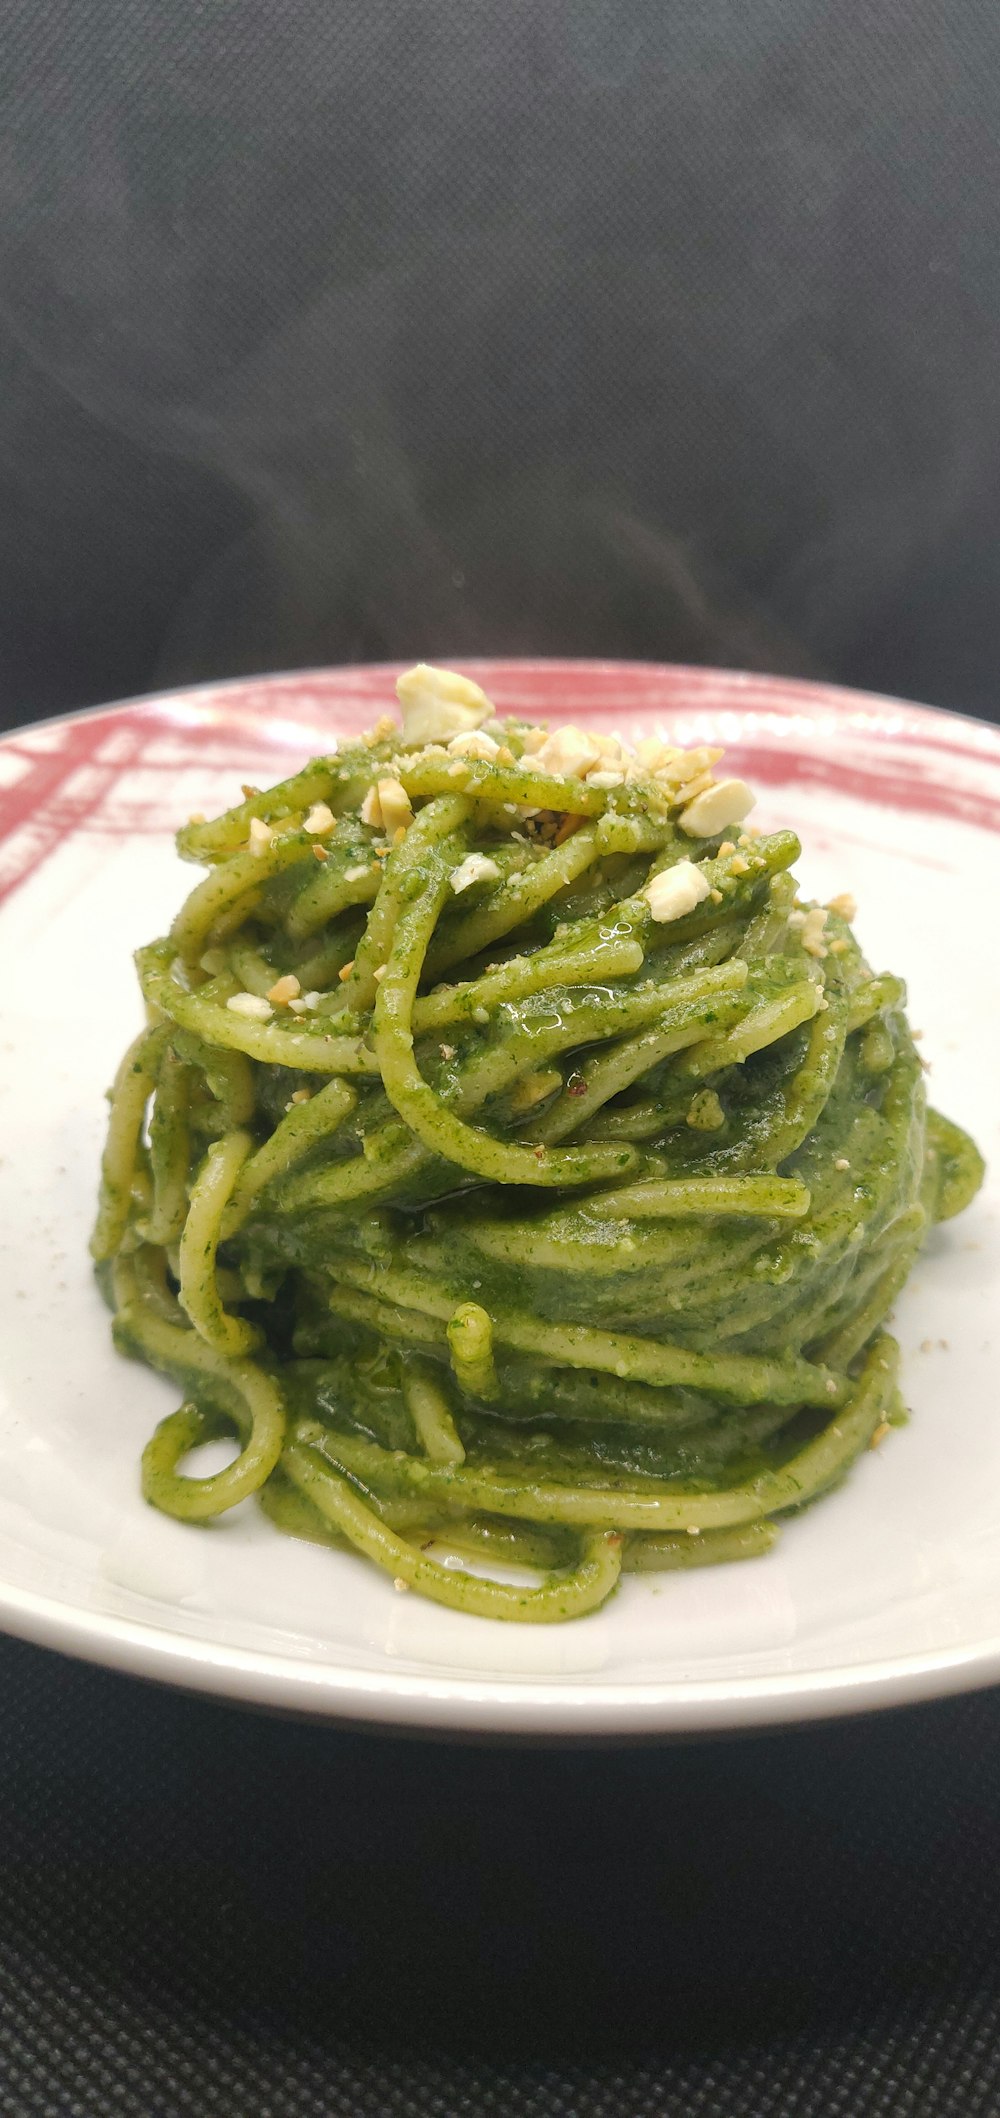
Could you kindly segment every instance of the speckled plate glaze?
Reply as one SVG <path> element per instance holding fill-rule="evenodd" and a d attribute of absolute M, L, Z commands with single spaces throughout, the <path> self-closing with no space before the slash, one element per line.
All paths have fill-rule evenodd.
<path fill-rule="evenodd" d="M 912 1422 L 859 1464 L 843 1488 L 793 1524 L 765 1560 L 677 1576 L 630 1578 L 598 1615 L 555 1629 L 490 1624 L 402 1595 L 363 1561 L 285 1540 L 248 1507 L 199 1532 L 156 1516 L 140 1502 L 136 1467 L 145 1438 L 172 1400 L 168 1385 L 115 1355 L 86 1254 L 108 1079 L 140 1016 L 129 952 L 166 927 L 192 876 L 175 861 L 170 832 L 193 808 L 211 812 L 235 798 L 240 780 L 267 781 L 373 719 L 391 699 L 394 670 L 374 668 L 301 673 L 164 695 L 24 729 L 0 744 L 0 955 L 3 965 L 0 1329 L 0 1626 L 57 1649 L 239 1700 L 336 1717 L 465 1732 L 617 1738 L 768 1723 L 901 1702 L 1000 1680 L 1000 1423 L 994 1350 L 1000 1249 L 1000 961 L 993 910 L 1000 902 L 1000 730 L 925 708 L 793 681 L 641 665 L 506 662 L 467 665 L 503 710 L 727 747 L 731 765 L 760 789 L 759 822 L 796 827 L 806 848 L 798 871 L 810 895 L 852 890 L 868 957 L 906 975 L 938 1103 L 972 1127 L 994 1170 L 973 1211 L 936 1234 L 897 1310 Z"/>

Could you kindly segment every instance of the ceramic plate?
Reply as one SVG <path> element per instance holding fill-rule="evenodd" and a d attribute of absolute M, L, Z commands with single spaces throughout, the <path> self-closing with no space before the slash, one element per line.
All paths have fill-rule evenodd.
<path fill-rule="evenodd" d="M 766 1559 L 679 1576 L 631 1578 L 596 1616 L 555 1629 L 488 1623 L 403 1595 L 364 1561 L 284 1539 L 248 1505 L 201 1531 L 156 1516 L 140 1501 L 136 1471 L 144 1439 L 175 1397 L 160 1379 L 115 1355 L 86 1257 L 108 1080 L 140 1017 L 129 952 L 165 928 L 193 876 L 174 857 L 170 831 L 194 809 L 211 812 L 370 721 L 392 698 L 392 671 L 374 668 L 298 674 L 156 697 L 21 730 L 0 744 L 0 947 L 3 977 L 0 1329 L 0 1624 L 30 1639 L 130 1671 L 249 1701 L 346 1718 L 467 1731 L 609 1736 L 730 1727 L 874 1707 L 1000 1679 L 1000 1446 L 995 1351 L 1000 1179 L 1000 956 L 993 921 L 1000 898 L 1000 731 L 937 711 L 808 684 L 700 670 L 547 662 L 474 665 L 499 708 L 695 744 L 719 742 L 760 792 L 759 822 L 795 826 L 806 846 L 798 871 L 808 894 L 855 893 L 860 937 L 873 964 L 905 973 L 938 1103 L 973 1129 L 994 1170 L 974 1209 L 935 1234 L 897 1311 L 912 1421 L 859 1463 L 844 1487 L 788 1527 Z"/>

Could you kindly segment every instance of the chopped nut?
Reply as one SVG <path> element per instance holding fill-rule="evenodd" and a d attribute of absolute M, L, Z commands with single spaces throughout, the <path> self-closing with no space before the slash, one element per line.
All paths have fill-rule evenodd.
<path fill-rule="evenodd" d="M 701 1532 L 700 1526 L 692 1524 L 687 1525 L 687 1534 L 692 1537 L 696 1537 L 700 1536 Z"/>
<path fill-rule="evenodd" d="M 250 819 L 249 830 L 249 849 L 253 855 L 259 857 L 264 855 L 270 846 L 274 837 L 274 833 L 270 825 L 257 817 Z"/>
<path fill-rule="evenodd" d="M 753 807 L 755 798 L 749 787 L 741 779 L 731 778 L 716 782 L 697 794 L 682 811 L 679 820 L 681 829 L 690 836 L 702 838 L 713 837 L 728 825 L 742 821 Z"/>
<path fill-rule="evenodd" d="M 453 893 L 459 894 L 478 882 L 499 880 L 500 870 L 496 863 L 487 856 L 477 853 L 471 853 L 451 873 L 449 879 Z"/>
<path fill-rule="evenodd" d="M 326 803 L 320 802 L 312 806 L 305 818 L 303 827 L 306 832 L 312 834 L 321 834 L 329 831 L 333 827 L 334 819 L 333 813 Z"/>
<path fill-rule="evenodd" d="M 319 862 L 323 863 L 327 861 L 329 857 L 327 849 L 319 844 L 314 842 L 311 850 L 314 858 Z"/>
<path fill-rule="evenodd" d="M 590 738 L 609 765 L 623 763 L 627 760 L 627 749 L 622 740 L 617 734 L 611 733 L 602 734 L 594 732 Z"/>
<path fill-rule="evenodd" d="M 834 1168 L 839 1171 L 847 1171 L 850 1167 L 850 1163 L 848 1157 L 840 1156 L 834 1159 Z"/>
<path fill-rule="evenodd" d="M 742 876 L 750 873 L 750 864 L 746 857 L 743 853 L 735 852 L 730 861 L 730 872 L 735 875 Z M 719 850 L 724 851 L 724 847 Z"/>
<path fill-rule="evenodd" d="M 651 775 L 677 764 L 685 755 L 681 749 L 665 743 L 657 737 L 645 737 L 636 744 L 635 758 L 646 773 Z"/>
<path fill-rule="evenodd" d="M 725 1113 L 715 1090 L 703 1089 L 694 1096 L 687 1112 L 686 1124 L 694 1130 L 716 1131 L 726 1124 Z"/>
<path fill-rule="evenodd" d="M 827 916 L 825 908 L 815 907 L 807 914 L 802 933 L 802 943 L 804 950 L 815 958 L 822 959 L 828 953 L 822 936 Z"/>
<path fill-rule="evenodd" d="M 365 863 L 351 866 L 344 871 L 344 881 L 350 883 L 366 879 L 371 871 L 370 864 Z"/>
<path fill-rule="evenodd" d="M 514 755 L 507 744 L 503 744 L 498 747 L 496 755 L 496 762 L 500 765 L 509 767 L 517 764 Z"/>
<path fill-rule="evenodd" d="M 498 758 L 500 747 L 493 738 L 479 729 L 452 737 L 447 746 L 448 752 L 454 756 L 462 756 L 474 759 L 492 761 Z"/>
<path fill-rule="evenodd" d="M 556 776 L 586 777 L 590 770 L 601 761 L 601 750 L 589 735 L 572 724 L 555 730 L 549 734 L 536 752 L 534 761 L 536 768 L 543 767 Z"/>
<path fill-rule="evenodd" d="M 857 915 L 857 904 L 853 895 L 848 892 L 844 892 L 828 900 L 828 909 L 839 915 L 849 924 L 853 923 Z"/>
<path fill-rule="evenodd" d="M 267 998 L 270 1003 L 281 1005 L 286 1004 L 300 995 L 300 982 L 295 974 L 289 973 L 280 976 L 268 991 Z"/>
<path fill-rule="evenodd" d="M 420 745 L 435 740 L 439 741 L 480 727 L 494 715 L 492 703 L 477 684 L 456 672 L 420 663 L 404 673 L 397 681 L 396 690 L 402 709 L 403 733 L 406 743 Z"/>
<path fill-rule="evenodd" d="M 312 1090 L 307 1087 L 301 1087 L 293 1092 L 290 1101 L 290 1105 L 299 1105 L 308 1102 L 312 1097 Z"/>
<path fill-rule="evenodd" d="M 231 995 L 226 1002 L 227 1010 L 252 1020 L 266 1021 L 271 1018 L 272 1010 L 270 1004 L 264 997 L 244 991 Z"/>
<path fill-rule="evenodd" d="M 625 783 L 625 771 L 621 769 L 603 768 L 588 774 L 588 785 L 604 791 L 609 791 Z"/>
<path fill-rule="evenodd" d="M 723 893 L 717 888 L 713 888 L 709 891 L 710 899 L 713 903 L 718 904 L 723 903 Z"/>
<path fill-rule="evenodd" d="M 456 1047 L 446 1043 L 439 1044 L 439 1051 L 442 1058 L 446 1060 L 450 1060 L 455 1057 L 456 1051 Z"/>
<path fill-rule="evenodd" d="M 363 739 L 368 747 L 374 747 L 393 738 L 398 733 L 395 721 L 389 714 L 382 714 L 371 729 L 365 732 Z"/>
<path fill-rule="evenodd" d="M 377 983 L 381 983 L 386 974 L 387 964 L 383 963 L 374 969 L 373 976 Z"/>
<path fill-rule="evenodd" d="M 683 917 L 709 896 L 710 886 L 702 870 L 689 860 L 681 859 L 670 867 L 655 874 L 641 893 L 647 898 L 654 921 L 661 923 Z"/>
<path fill-rule="evenodd" d="M 889 1422 L 883 1419 L 876 1427 L 872 1435 L 870 1445 L 872 1449 L 879 1447 L 891 1430 Z"/>
<path fill-rule="evenodd" d="M 392 834 L 405 829 L 413 822 L 413 812 L 407 793 L 396 778 L 385 778 L 378 781 L 375 793 L 379 814 L 377 821 L 379 827 Z M 362 808 L 362 820 L 368 822 L 376 821 L 371 816 L 367 816 Z M 365 801 L 370 800 L 371 790 Z"/>
<path fill-rule="evenodd" d="M 191 827 L 205 823 L 205 813 L 200 811 L 190 812 L 188 819 L 188 823 Z"/>
<path fill-rule="evenodd" d="M 666 768 L 654 776 L 655 784 L 666 791 L 674 806 L 685 807 L 702 793 L 712 789 L 715 783 L 711 771 L 707 768 L 689 778 L 679 781 L 674 777 L 673 768 Z"/>
<path fill-rule="evenodd" d="M 727 839 L 722 842 L 719 847 L 718 852 L 719 858 L 728 857 L 734 854 L 736 850 L 734 842 Z"/>
<path fill-rule="evenodd" d="M 298 1016 L 315 1010 L 325 996 L 321 991 L 312 991 L 297 998 L 291 999 L 288 1003 L 289 1010 Z"/>
<path fill-rule="evenodd" d="M 339 982 L 345 982 L 351 975 L 354 969 L 354 961 L 353 959 L 341 967 L 338 973 Z"/>
<path fill-rule="evenodd" d="M 241 792 L 246 800 L 251 800 L 257 797 L 261 791 L 260 788 L 249 783 L 242 783 L 241 788 Z"/>

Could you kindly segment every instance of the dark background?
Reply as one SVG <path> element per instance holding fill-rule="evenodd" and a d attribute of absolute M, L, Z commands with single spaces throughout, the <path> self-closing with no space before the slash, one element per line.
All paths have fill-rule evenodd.
<path fill-rule="evenodd" d="M 543 651 L 703 660 L 834 677 L 992 715 L 1000 558 L 1000 11 L 995 0 L 42 0 L 5 0 L 0 23 L 0 713 L 7 722 L 198 677 L 351 658 Z M 949 2118 L 1000 2114 L 1000 1694 L 834 1727 L 710 1745 L 611 1752 L 459 1749 L 299 1727 L 156 1691 L 0 1642 L 0 2113 L 9 2118 Z"/>
<path fill-rule="evenodd" d="M 0 28 L 0 702 L 11 719 L 216 674 L 348 659 L 545 651 L 711 661 L 819 675 L 991 713 L 1000 568 L 1000 8 L 988 0 L 5 0 Z"/>
<path fill-rule="evenodd" d="M 348 1733 L 252 1715 L 76 1666 L 0 1641 L 0 2107 L 4 2118 L 836 2118 L 993 2118 L 1000 2108 L 999 1694 L 814 1729 L 689 1746 L 596 1750 L 477 1749 Z"/>

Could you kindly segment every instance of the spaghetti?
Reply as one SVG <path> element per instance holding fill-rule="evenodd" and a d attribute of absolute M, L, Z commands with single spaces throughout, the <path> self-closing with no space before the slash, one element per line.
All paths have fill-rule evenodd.
<path fill-rule="evenodd" d="M 362 1552 L 401 1585 L 468 1612 L 523 1621 L 573 1618 L 603 1603 L 621 1573 L 744 1558 L 768 1549 L 780 1519 L 826 1490 L 901 1416 L 897 1347 L 883 1325 L 931 1222 L 959 1212 L 978 1188 L 983 1164 L 967 1135 L 927 1107 L 900 981 L 871 973 L 851 929 L 851 903 L 802 904 L 791 871 L 798 839 L 744 829 L 749 790 L 714 773 L 719 754 L 499 721 L 475 684 L 422 666 L 399 681 L 403 715 L 216 819 L 180 831 L 179 852 L 208 868 L 166 936 L 137 954 L 148 1024 L 124 1056 L 114 1087 L 93 1253 L 113 1310 L 116 1345 L 174 1379 L 185 1400 L 156 1430 L 142 1461 L 145 1498 L 184 1521 L 203 1522 L 252 1495 L 290 1533 Z M 222 1435 L 235 1437 L 235 1459 L 208 1477 L 184 1472 L 191 1450 Z"/>

